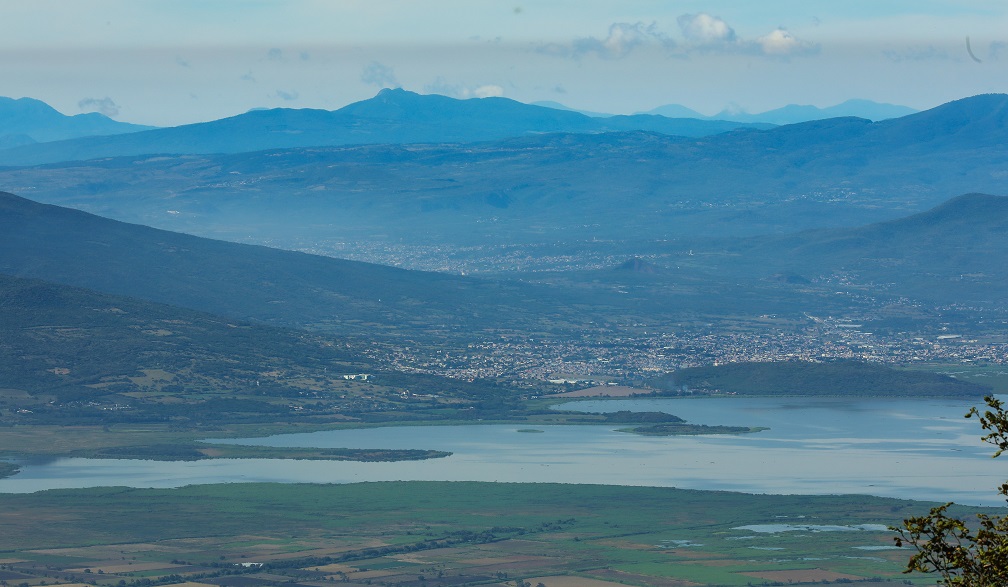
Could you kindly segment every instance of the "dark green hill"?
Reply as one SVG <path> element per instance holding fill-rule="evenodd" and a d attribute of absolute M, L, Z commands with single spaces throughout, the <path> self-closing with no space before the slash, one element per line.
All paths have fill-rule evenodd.
<path fill-rule="evenodd" d="M 456 407 L 473 406 L 507 392 L 490 385 L 389 372 L 364 355 L 365 345 L 355 347 L 342 341 L 303 332 L 236 321 L 194 311 L 37 280 L 0 276 L 0 422 L 67 425 L 124 422 L 169 422 L 182 427 L 236 423 L 339 422 L 348 419 L 382 420 L 395 413 L 395 418 L 420 417 L 426 407 L 399 397 L 405 389 L 454 399 Z M 345 379 L 343 375 L 370 374 L 368 379 Z"/>
<path fill-rule="evenodd" d="M 0 324 L 0 389 L 4 412 L 22 408 L 21 420 L 68 424 L 96 421 L 166 419 L 173 416 L 193 416 L 191 404 L 208 406 L 207 401 L 252 394 L 260 397 L 249 404 L 247 411 L 263 410 L 278 397 L 298 396 L 287 382 L 264 373 L 279 371 L 295 376 L 313 376 L 331 368 L 334 374 L 367 371 L 348 349 L 299 332 L 233 322 L 202 313 L 40 281 L 0 275 L 0 307 L 4 317 Z M 270 412 L 288 413 L 286 406 L 273 406 Z"/>
<path fill-rule="evenodd" d="M 796 362 L 736 363 L 705 367 L 687 368 L 650 381 L 649 385 L 662 390 L 680 392 L 710 392 L 756 396 L 779 395 L 812 396 L 929 397 L 980 397 L 990 392 L 990 388 L 939 374 L 896 369 L 880 365 L 848 361 L 824 363 Z"/>

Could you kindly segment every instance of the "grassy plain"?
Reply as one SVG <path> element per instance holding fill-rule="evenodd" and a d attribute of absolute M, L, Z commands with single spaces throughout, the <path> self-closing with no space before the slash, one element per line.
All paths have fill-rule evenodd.
<path fill-rule="evenodd" d="M 438 586 L 473 584 L 515 585 L 517 579 L 551 586 L 623 584 L 656 586 L 790 584 L 871 580 L 899 582 L 908 551 L 892 549 L 891 533 L 880 528 L 926 511 L 928 504 L 863 496 L 771 496 L 656 488 L 550 484 L 511 484 L 439 482 L 391 482 L 335 485 L 237 484 L 192 486 L 178 489 L 103 488 L 0 495 L 0 578 L 13 585 L 92 584 L 101 586 L 206 584 L 233 587 L 262 587 L 281 584 L 320 587 L 328 584 Z M 772 533 L 747 525 L 792 524 L 796 530 Z M 845 526 L 844 531 L 827 531 L 816 526 Z M 922 577 L 908 577 L 915 584 L 931 584 Z"/>
<path fill-rule="evenodd" d="M 300 449 L 271 449 L 267 451 L 265 447 L 204 444 L 200 440 L 211 436 L 219 438 L 262 436 L 338 428 L 338 424 L 328 426 L 282 422 L 273 424 L 258 424 L 254 425 L 234 424 L 184 429 L 166 424 L 123 424 L 100 426 L 49 426 L 45 425 L 0 427 L 0 457 L 45 456 L 59 456 L 121 458 L 144 458 L 158 460 L 174 460 L 220 456 L 225 453 L 228 458 L 263 458 L 311 458 Z M 325 458 L 339 458 L 334 453 Z"/>

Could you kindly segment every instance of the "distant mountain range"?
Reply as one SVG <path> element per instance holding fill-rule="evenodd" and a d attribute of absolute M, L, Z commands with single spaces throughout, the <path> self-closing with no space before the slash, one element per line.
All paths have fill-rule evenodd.
<path fill-rule="evenodd" d="M 591 117 L 600 118 L 606 118 L 614 116 L 614 114 L 591 111 L 573 108 L 567 106 L 561 103 L 554 101 L 536 101 L 529 104 L 559 110 L 577 112 Z M 694 118 L 693 116 L 686 116 L 682 117 L 674 116 L 669 116 L 673 118 Z M 664 115 L 656 112 L 650 112 L 646 113 L 637 113 L 640 114 L 655 114 Z M 701 118 L 698 115 L 696 118 Z"/>
<path fill-rule="evenodd" d="M 784 125 L 840 117 L 856 117 L 874 121 L 903 117 L 919 111 L 905 106 L 854 99 L 831 107 L 821 108 L 809 105 L 800 105 L 792 104 L 777 109 L 755 114 L 725 110 L 709 118 L 715 119 L 753 123 L 768 123 L 778 125 Z"/>
<path fill-rule="evenodd" d="M 373 98 L 352 104 L 335 111 L 304 109 L 256 110 L 221 120 L 116 136 L 96 136 L 42 144 L 31 144 L 0 150 L 0 165 L 32 165 L 107 157 L 153 154 L 191 154 L 236 153 L 273 149 L 364 144 L 465 143 L 557 132 L 596 133 L 638 130 L 680 136 L 705 136 L 740 128 L 771 128 L 767 124 L 688 119 L 673 119 L 652 115 L 617 116 L 601 119 L 577 113 L 530 105 L 503 98 L 459 100 L 437 95 L 421 95 L 399 89 L 384 89 Z"/>
<path fill-rule="evenodd" d="M 224 155 L 139 156 L 19 169 L 0 169 L 0 187 L 49 203 L 71 206 L 122 220 L 220 238 L 316 242 L 332 238 L 383 238 L 450 245 L 579 242 L 593 239 L 629 243 L 678 238 L 782 234 L 810 228 L 854 226 L 900 217 L 929 208 L 956 194 L 976 192 L 1004 193 L 1004 145 L 1008 144 L 1008 95 L 992 94 L 958 100 L 924 112 L 874 123 L 860 118 L 835 118 L 761 130 L 743 129 L 695 139 L 641 131 L 601 133 L 545 133 L 474 144 L 384 145 L 299 148 Z M 164 130 L 105 138 L 129 141 Z M 263 116 L 311 115 L 301 111 L 274 111 Z M 366 112 L 374 103 L 357 106 Z"/>
<path fill-rule="evenodd" d="M 98 113 L 89 113 L 67 116 L 62 114 L 45 103 L 31 98 L 16 99 L 0 97 L 0 148 L 7 148 L 25 145 L 93 136 L 123 134 L 153 129 L 154 127 L 119 122 Z"/>
<path fill-rule="evenodd" d="M 14 99 L 0 97 L 0 165 L 30 165 L 102 157 L 147 154 L 231 153 L 280 148 L 358 144 L 390 144 L 488 141 L 539 133 L 562 132 L 596 133 L 641 130 L 679 136 L 700 137 L 740 128 L 768 128 L 778 125 L 843 116 L 855 116 L 877 121 L 913 113 L 911 108 L 862 100 L 851 100 L 830 108 L 792 105 L 756 115 L 726 111 L 710 117 L 680 105 L 668 105 L 630 116 L 576 111 L 556 102 L 541 102 L 529 105 L 503 98 L 459 100 L 437 95 L 420 95 L 400 89 L 383 89 L 374 98 L 351 104 L 337 111 L 276 109 L 258 110 L 216 121 L 163 129 L 118 122 L 96 112 L 67 117 L 41 101 L 28 98 Z M 143 131 L 157 131 L 128 138 L 111 137 Z"/>
<path fill-rule="evenodd" d="M 679 104 L 668 104 L 637 114 L 656 115 L 672 118 L 691 118 L 703 120 L 720 120 L 751 123 L 763 123 L 775 125 L 783 125 L 839 117 L 856 117 L 876 121 L 905 116 L 919 111 L 908 107 L 859 99 L 852 99 L 831 107 L 821 108 L 814 106 L 793 104 L 761 113 L 751 114 L 742 111 L 726 109 L 712 116 L 704 115 L 697 111 Z M 594 117 L 611 117 L 611 114 L 574 109 L 560 103 L 551 101 L 540 101 L 533 104 L 561 110 L 573 111 Z"/>

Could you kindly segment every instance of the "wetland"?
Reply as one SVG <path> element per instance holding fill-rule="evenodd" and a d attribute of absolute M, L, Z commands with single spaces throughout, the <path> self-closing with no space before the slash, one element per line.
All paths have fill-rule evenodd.
<path fill-rule="evenodd" d="M 982 505 L 1002 504 L 994 489 L 1005 475 L 990 459 L 991 450 L 979 440 L 979 424 L 961 417 L 972 404 L 966 400 L 839 399 L 821 398 L 692 398 L 672 399 L 585 400 L 560 404 L 558 409 L 590 412 L 665 411 L 696 424 L 765 427 L 752 434 L 655 437 L 624 433 L 624 425 L 537 425 L 532 435 L 526 423 L 380 427 L 283 434 L 260 438 L 208 439 L 213 445 L 328 450 L 425 450 L 451 454 L 440 459 L 397 462 L 363 462 L 264 458 L 163 461 L 136 459 L 60 458 L 21 462 L 22 472 L 0 481 L 0 491 L 11 493 L 116 485 L 165 488 L 208 483 L 263 482 L 298 483 L 346 483 L 372 481 L 464 481 L 556 483 L 670 487 L 775 494 L 858 494 Z M 944 476 L 929 473 L 937 469 L 949 472 Z"/>

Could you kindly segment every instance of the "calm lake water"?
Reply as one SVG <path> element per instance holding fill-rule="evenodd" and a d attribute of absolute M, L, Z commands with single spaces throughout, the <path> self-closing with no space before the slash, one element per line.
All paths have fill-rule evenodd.
<path fill-rule="evenodd" d="M 26 464 L 18 475 L 0 481 L 0 492 L 29 492 L 43 489 L 118 485 L 138 487 L 175 487 L 189 484 L 260 481 L 338 483 L 391 480 L 453 480 L 584 483 L 661 486 L 786 494 L 864 494 L 985 505 L 1005 505 L 994 489 L 1008 477 L 1008 457 L 992 461 L 993 448 L 980 442 L 979 422 L 961 417 L 973 403 L 951 400 L 832 400 L 793 398 L 699 398 L 579 401 L 563 404 L 561 408 L 596 412 L 626 410 L 670 412 L 693 423 L 762 426 L 770 429 L 753 434 L 685 437 L 644 437 L 616 431 L 619 426 L 571 426 L 479 425 L 375 428 L 298 434 L 218 442 L 280 446 L 366 448 L 422 448 L 454 452 L 449 458 L 412 462 L 386 463 L 220 459 L 192 462 L 165 462 L 130 460 L 64 459 Z"/>

